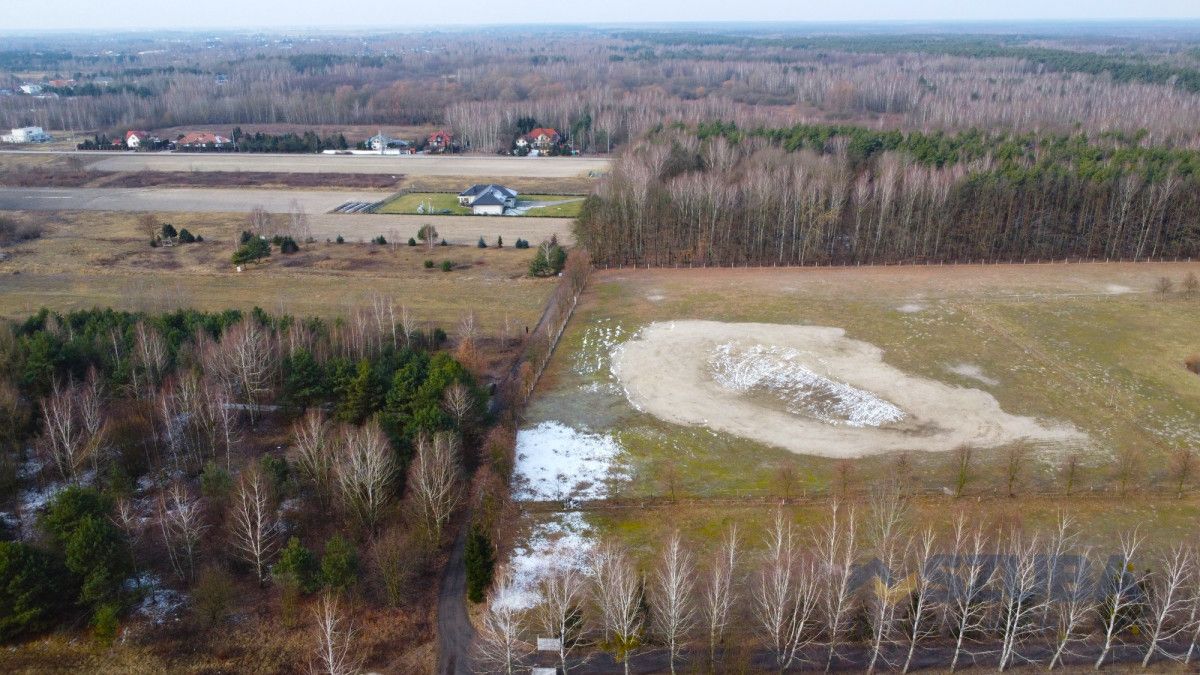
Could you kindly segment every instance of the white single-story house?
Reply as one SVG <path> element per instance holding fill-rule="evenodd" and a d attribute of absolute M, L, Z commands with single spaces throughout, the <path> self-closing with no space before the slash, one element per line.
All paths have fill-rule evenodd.
<path fill-rule="evenodd" d="M 503 186 L 492 184 L 476 184 L 457 195 L 460 206 L 470 206 L 474 215 L 503 215 L 506 209 L 515 207 L 517 198 L 519 192 Z"/>
<path fill-rule="evenodd" d="M 11 134 L 0 136 L 0 142 L 11 143 L 23 143 L 46 142 L 52 140 L 50 135 L 45 132 L 42 127 L 34 126 L 21 128 L 13 128 Z"/>
<path fill-rule="evenodd" d="M 36 84 L 23 84 L 18 88 L 21 92 L 27 95 L 40 95 L 43 91 L 43 86 Z"/>

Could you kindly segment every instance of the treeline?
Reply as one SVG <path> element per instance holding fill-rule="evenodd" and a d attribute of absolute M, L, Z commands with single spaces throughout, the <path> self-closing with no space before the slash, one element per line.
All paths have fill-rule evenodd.
<path fill-rule="evenodd" d="M 350 146 L 343 134 L 330 135 L 323 137 L 312 131 L 306 131 L 301 134 L 292 133 L 272 134 L 257 132 L 250 134 L 244 133 L 240 127 L 234 127 L 231 137 L 238 151 L 247 152 L 292 153 L 317 153 L 327 149 L 347 150 Z"/>
<path fill-rule="evenodd" d="M 1141 82 L 1153 84 L 1170 84 L 1191 92 L 1200 92 L 1200 69 L 1152 61 L 1145 54 L 1131 53 L 1113 55 L 1085 50 L 1076 50 L 1030 45 L 1036 39 L 1031 36 L 987 37 L 931 35 L 891 35 L 829 36 L 764 38 L 751 36 L 692 33 L 621 33 L 622 37 L 657 45 L 688 46 L 784 47 L 801 50 L 832 50 L 861 53 L 899 54 L 904 53 L 943 55 L 970 58 L 1008 58 L 1024 60 L 1034 66 L 1056 72 L 1083 73 L 1091 75 L 1107 74 L 1116 82 Z M 640 53 L 639 58 L 657 58 L 657 53 Z"/>
<path fill-rule="evenodd" d="M 271 619 L 292 622 L 311 594 L 328 591 L 317 607 L 344 623 L 350 610 L 336 599 L 353 595 L 358 612 L 385 606 L 411 608 L 434 569 L 445 523 L 461 501 L 465 475 L 476 462 L 474 449 L 488 429 L 487 393 L 477 384 L 479 332 L 472 316 L 463 319 L 454 354 L 445 350 L 446 332 L 419 323 L 407 309 L 381 297 L 338 320 L 305 319 L 256 311 L 137 313 L 100 309 L 62 314 L 45 310 L 0 332 L 0 508 L 0 641 L 88 618 L 95 638 L 108 645 L 130 613 L 182 589 L 194 598 L 187 618 L 198 631 L 217 627 L 247 598 L 263 597 L 248 589 L 271 586 L 279 594 L 283 615 Z M 308 655 L 290 654 L 282 663 L 295 670 Z"/>
<path fill-rule="evenodd" d="M 577 238 L 600 264 L 697 265 L 788 265 L 1043 259 L 1064 257 L 1138 259 L 1194 256 L 1200 253 L 1200 152 L 1146 145 L 1139 136 L 965 133 L 933 134 L 879 131 L 847 126 L 802 125 L 785 129 L 740 130 L 732 124 L 706 123 L 686 130 L 677 126 L 652 134 L 622 153 L 609 180 L 587 201 L 577 225 Z"/>

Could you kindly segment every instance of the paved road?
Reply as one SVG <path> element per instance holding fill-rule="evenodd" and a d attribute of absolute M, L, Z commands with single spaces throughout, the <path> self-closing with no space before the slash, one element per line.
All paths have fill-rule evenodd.
<path fill-rule="evenodd" d="M 418 176 L 469 176 L 551 178 L 571 177 L 609 170 L 609 160 L 605 158 L 583 157 L 532 158 L 460 155 L 403 155 L 399 156 L 221 153 L 161 153 L 41 151 L 2 151 L 8 154 L 65 154 L 82 158 L 92 170 L 118 172 L 150 170 L 159 171 L 195 171 L 218 172 L 254 171 L 296 173 L 361 173 Z"/>
<path fill-rule="evenodd" d="M 443 572 L 439 594 L 437 617 L 437 625 L 439 644 L 438 675 L 468 675 L 472 672 L 470 667 L 471 649 L 476 634 L 467 614 L 465 568 L 465 546 L 467 526 L 460 524 L 448 562 Z"/>

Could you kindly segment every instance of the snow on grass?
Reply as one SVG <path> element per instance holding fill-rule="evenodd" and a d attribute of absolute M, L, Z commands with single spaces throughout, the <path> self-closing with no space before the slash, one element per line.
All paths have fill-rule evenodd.
<path fill-rule="evenodd" d="M 1115 284 L 1108 284 L 1105 288 L 1105 293 L 1112 295 L 1118 295 L 1127 294 L 1133 292 L 1132 288 L 1127 286 Z"/>
<path fill-rule="evenodd" d="M 125 590 L 130 592 L 139 591 L 142 595 L 140 602 L 134 608 L 135 613 L 146 618 L 154 625 L 161 625 L 169 619 L 176 618 L 180 610 L 186 605 L 187 599 L 186 595 L 177 591 L 163 587 L 161 579 L 152 573 L 144 573 L 136 578 L 126 579 L 124 583 Z"/>
<path fill-rule="evenodd" d="M 966 363 L 961 363 L 952 365 L 946 367 L 947 371 L 991 386 L 995 386 L 999 384 L 999 380 L 986 375 L 978 365 Z"/>
<path fill-rule="evenodd" d="M 611 319 L 603 319 L 586 328 L 581 343 L 573 358 L 572 370 L 583 377 L 607 372 L 613 349 L 631 334 L 619 324 Z"/>
<path fill-rule="evenodd" d="M 847 384 L 830 379 L 811 370 L 801 362 L 802 354 L 794 348 L 760 345 L 743 348 L 731 342 L 716 346 L 708 360 L 716 384 L 736 392 L 767 391 L 783 401 L 787 410 L 793 414 L 811 416 L 826 423 L 858 427 L 876 427 L 903 420 L 906 414 L 899 407 L 870 393 Z"/>
<path fill-rule="evenodd" d="M 923 305 L 915 303 L 909 303 L 896 307 L 897 311 L 910 314 L 923 311 L 927 308 Z"/>
<path fill-rule="evenodd" d="M 518 501 L 604 500 L 608 495 L 609 482 L 622 477 L 625 472 L 616 464 L 622 451 L 621 447 L 612 434 L 597 434 L 579 431 L 558 422 L 548 421 L 531 428 L 518 431 L 516 443 L 516 466 L 514 472 L 514 499 Z"/>
<path fill-rule="evenodd" d="M 582 572 L 587 569 L 589 559 L 597 543 L 592 527 L 585 521 L 581 512 L 557 513 L 552 520 L 537 524 L 524 542 L 515 547 L 510 558 L 507 571 L 511 576 L 512 582 L 504 596 L 495 600 L 499 604 L 517 609 L 527 609 L 535 606 L 542 600 L 539 588 L 540 582 L 555 571 L 570 569 Z"/>

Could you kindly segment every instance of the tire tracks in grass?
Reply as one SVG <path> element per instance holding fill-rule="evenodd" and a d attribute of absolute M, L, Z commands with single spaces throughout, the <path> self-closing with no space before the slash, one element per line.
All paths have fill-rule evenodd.
<path fill-rule="evenodd" d="M 1133 400 L 1116 401 L 1117 395 L 1126 400 L 1131 397 L 1118 386 L 1110 390 L 1093 382 L 1076 368 L 1066 365 L 1062 359 L 1055 357 L 1040 346 L 1036 339 L 1010 321 L 984 310 L 980 305 L 961 302 L 958 306 L 969 318 L 1009 343 L 1037 362 L 1040 366 L 1056 374 L 1064 382 L 1069 382 L 1074 386 L 1065 388 L 1085 392 L 1095 401 L 1107 409 L 1109 419 L 1118 419 L 1147 443 L 1164 452 L 1168 451 L 1166 443 L 1144 427 L 1138 414 L 1131 410 L 1137 406 Z"/>

